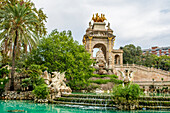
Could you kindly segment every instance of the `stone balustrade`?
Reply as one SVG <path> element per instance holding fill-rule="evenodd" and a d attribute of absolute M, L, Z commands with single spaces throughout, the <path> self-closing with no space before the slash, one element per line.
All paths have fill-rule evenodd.
<path fill-rule="evenodd" d="M 113 67 L 118 68 L 134 68 L 138 69 L 149 72 L 153 72 L 161 74 L 170 76 L 170 72 L 168 71 L 163 70 L 154 68 L 152 67 L 146 67 L 141 65 L 131 64 L 125 64 L 121 65 L 116 65 Z"/>

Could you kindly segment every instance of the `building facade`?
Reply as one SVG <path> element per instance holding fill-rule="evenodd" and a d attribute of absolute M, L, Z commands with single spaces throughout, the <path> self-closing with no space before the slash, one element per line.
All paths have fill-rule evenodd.
<path fill-rule="evenodd" d="M 151 47 L 151 49 L 145 49 L 143 50 L 143 54 L 150 53 L 154 54 L 158 56 L 160 56 L 165 55 L 170 56 L 170 46 L 168 47 L 162 47 L 154 46 L 156 47 Z"/>

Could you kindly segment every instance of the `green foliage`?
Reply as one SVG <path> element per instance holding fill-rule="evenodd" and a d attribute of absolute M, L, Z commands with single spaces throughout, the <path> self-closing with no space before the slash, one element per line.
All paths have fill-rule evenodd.
<path fill-rule="evenodd" d="M 123 63 L 126 64 L 126 63 L 133 64 L 133 63 L 138 64 L 138 61 L 140 61 L 140 57 L 142 54 L 142 52 L 141 47 L 137 46 L 136 48 L 133 44 L 128 44 L 130 45 L 125 45 L 124 47 L 120 47 L 120 49 L 123 49 Z"/>
<path fill-rule="evenodd" d="M 49 94 L 49 92 L 48 88 L 46 84 L 40 84 L 42 85 L 35 86 L 34 91 L 33 89 L 33 94 L 35 94 L 35 96 L 39 99 L 46 99 Z"/>
<path fill-rule="evenodd" d="M 114 79 L 116 78 L 111 78 L 111 80 L 110 81 L 116 84 L 122 84 L 124 82 L 122 80 Z"/>
<path fill-rule="evenodd" d="M 7 53 L 10 53 L 10 57 L 12 58 L 12 62 L 11 81 L 11 90 L 14 90 L 14 81 L 15 65 L 15 61 L 20 55 L 22 48 L 24 49 L 23 52 L 24 50 L 27 54 L 27 48 L 29 45 L 30 52 L 32 48 L 36 48 L 36 46 L 39 41 L 39 37 L 40 37 L 46 34 L 46 30 L 45 26 L 46 18 L 47 18 L 45 14 L 43 13 L 42 9 L 37 10 L 37 9 L 33 3 L 34 2 L 29 1 L 17 0 L 5 0 L 0 8 L 0 39 L 1 43 L 0 45 L 2 49 L 2 54 L 5 54 L 3 55 L 7 56 Z M 9 58 L 5 57 L 5 59 L 8 59 Z"/>
<path fill-rule="evenodd" d="M 113 74 L 114 75 L 104 75 L 94 74 L 90 77 L 96 77 L 100 78 L 109 77 L 114 78 L 118 78 L 118 76 Z"/>
<path fill-rule="evenodd" d="M 153 66 L 156 68 L 158 68 L 168 71 L 170 71 L 170 56 L 162 55 L 164 56 L 157 57 L 159 56 L 154 57 L 155 62 L 154 62 Z"/>
<path fill-rule="evenodd" d="M 131 84 L 133 85 L 128 85 L 123 87 L 122 85 L 119 85 L 113 88 L 113 94 L 115 98 L 123 97 L 124 98 L 127 100 L 134 100 L 139 98 L 137 97 L 139 97 L 141 93 L 139 85 L 135 84 Z"/>
<path fill-rule="evenodd" d="M 102 84 L 106 84 L 112 80 L 108 79 L 104 79 L 106 80 L 102 79 L 97 79 L 95 80 L 89 80 L 89 82 L 93 83 Z"/>
<path fill-rule="evenodd" d="M 34 65 L 32 65 L 27 69 L 29 70 L 25 70 L 25 74 L 26 74 L 30 77 L 25 79 L 21 82 L 23 82 L 22 86 L 25 86 L 27 83 L 27 86 L 31 86 L 35 87 L 36 85 L 40 85 L 45 83 L 44 80 L 40 75 L 42 74 L 41 67 L 41 66 L 33 64 Z"/>
<path fill-rule="evenodd" d="M 158 69 L 162 69 L 168 71 L 170 71 L 170 56 L 162 55 L 164 56 L 157 56 L 153 54 L 149 53 L 147 53 L 141 56 L 141 63 L 139 64 L 141 64 L 148 67 L 153 67 Z"/>
<path fill-rule="evenodd" d="M 113 93 L 114 99 L 117 104 L 119 104 L 118 107 L 120 109 L 131 109 L 131 106 L 135 104 L 138 104 L 138 101 L 137 101 L 141 93 L 141 91 L 139 85 L 135 84 L 131 84 L 133 85 L 127 85 L 123 87 L 122 85 L 115 86 L 113 89 Z"/>
<path fill-rule="evenodd" d="M 113 74 L 114 75 L 105 75 L 93 74 L 91 77 L 101 78 L 108 77 L 111 79 L 99 79 L 93 80 L 89 80 L 90 83 L 103 84 L 107 84 L 108 82 L 112 82 L 116 84 L 120 84 L 124 81 L 116 79 L 118 78 L 118 76 Z"/>
<path fill-rule="evenodd" d="M 145 66 L 148 67 L 152 67 L 154 63 L 156 60 L 155 60 L 157 56 L 150 53 L 147 53 L 141 56 L 141 63 L 140 64 Z"/>
<path fill-rule="evenodd" d="M 123 63 L 126 64 L 126 63 L 133 64 L 133 63 L 136 64 L 143 65 L 147 67 L 153 67 L 158 69 L 162 69 L 168 71 L 170 71 L 170 56 L 163 55 L 161 56 L 157 56 L 153 54 L 145 52 L 147 53 L 143 54 L 142 55 L 141 47 L 138 46 L 136 47 L 132 44 L 128 45 L 119 48 L 123 49 Z"/>
<path fill-rule="evenodd" d="M 10 71 L 7 69 L 7 67 L 4 68 L 1 68 L 0 71 L 0 78 L 3 78 L 5 74 L 6 75 L 8 76 L 8 75 Z"/>
<path fill-rule="evenodd" d="M 90 83 L 103 84 L 107 84 L 108 82 L 112 82 L 116 84 L 120 84 L 124 81 L 121 80 L 118 80 L 114 78 L 110 78 L 112 79 L 99 79 L 93 80 L 89 80 Z"/>
<path fill-rule="evenodd" d="M 22 82 L 21 86 L 25 88 L 28 87 L 32 86 L 32 82 L 30 78 L 26 78 L 22 80 Z"/>
<path fill-rule="evenodd" d="M 7 82 L 9 81 L 8 78 L 5 77 L 8 77 L 9 72 L 10 72 L 7 68 L 6 66 L 5 68 L 1 68 L 0 71 L 0 96 L 4 91 L 4 89 Z"/>
<path fill-rule="evenodd" d="M 66 73 L 67 85 L 68 85 L 74 90 L 84 89 L 88 87 L 89 84 L 87 80 L 91 77 L 92 73 L 94 70 L 91 66 L 91 65 L 93 62 L 94 61 L 90 59 L 90 55 L 85 49 L 83 45 L 79 45 L 77 41 L 74 41 L 72 35 L 71 31 L 65 32 L 67 31 L 59 32 L 56 30 L 53 31 L 53 32 L 46 37 L 43 38 L 40 42 L 37 49 L 33 50 L 32 51 L 28 58 L 26 62 L 27 65 L 31 64 L 35 64 L 43 66 L 48 67 L 48 72 L 52 72 L 56 71 L 63 72 L 65 71 Z M 80 87 L 75 87 L 78 86 Z"/>
<path fill-rule="evenodd" d="M 9 80 L 5 78 L 0 78 L 0 96 L 4 91 L 4 89 L 6 84 Z"/>

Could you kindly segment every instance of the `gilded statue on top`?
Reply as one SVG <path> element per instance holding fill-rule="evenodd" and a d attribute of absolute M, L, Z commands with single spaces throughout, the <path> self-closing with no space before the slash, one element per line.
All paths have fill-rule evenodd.
<path fill-rule="evenodd" d="M 106 19 L 104 14 L 101 14 L 101 16 L 98 15 L 98 13 L 96 13 L 96 17 L 94 17 L 94 13 L 92 19 L 94 22 L 105 22 L 103 21 L 108 19 Z"/>

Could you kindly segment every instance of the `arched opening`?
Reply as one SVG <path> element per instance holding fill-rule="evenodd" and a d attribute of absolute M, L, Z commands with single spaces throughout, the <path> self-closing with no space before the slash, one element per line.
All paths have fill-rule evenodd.
<path fill-rule="evenodd" d="M 115 63 L 116 65 L 120 65 L 120 56 L 119 55 L 115 55 Z"/>
<path fill-rule="evenodd" d="M 93 58 L 96 58 L 96 54 L 99 50 L 100 47 L 104 55 L 106 61 L 106 46 L 104 44 L 100 43 L 96 44 L 93 46 Z"/>

